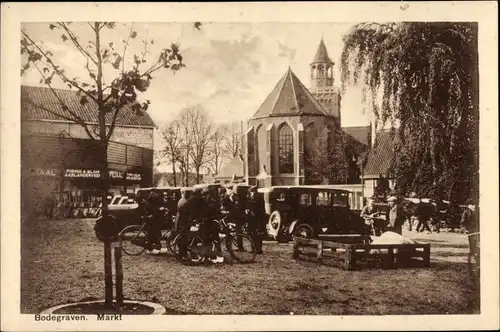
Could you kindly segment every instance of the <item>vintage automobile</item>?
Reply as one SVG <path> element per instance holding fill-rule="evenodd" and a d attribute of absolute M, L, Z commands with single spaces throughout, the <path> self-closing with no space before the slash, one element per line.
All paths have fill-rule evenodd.
<path fill-rule="evenodd" d="M 219 184 L 209 183 L 211 184 L 197 184 L 193 186 L 193 189 L 207 189 L 209 190 L 211 195 L 216 198 L 219 199 L 220 197 L 220 191 L 223 185 Z"/>
<path fill-rule="evenodd" d="M 349 191 L 318 185 L 320 186 L 280 186 L 258 189 L 264 196 L 266 215 L 269 216 L 267 227 L 268 234 L 280 242 L 289 240 L 292 235 L 314 238 L 320 234 L 363 234 L 367 232 L 367 228 L 363 220 L 356 211 L 351 210 L 349 204 Z"/>
<path fill-rule="evenodd" d="M 118 225 L 119 229 L 122 229 L 127 226 L 141 223 L 141 216 L 144 212 L 144 200 L 148 198 L 152 190 L 159 192 L 163 198 L 165 210 L 165 221 L 164 228 L 168 228 L 172 227 L 173 220 L 172 220 L 176 213 L 177 203 L 181 195 L 181 187 L 155 187 L 153 188 L 140 188 L 135 191 L 134 198 L 128 197 L 126 201 L 125 200 L 121 201 L 121 204 L 116 203 L 108 206 L 110 218 L 114 220 Z"/>

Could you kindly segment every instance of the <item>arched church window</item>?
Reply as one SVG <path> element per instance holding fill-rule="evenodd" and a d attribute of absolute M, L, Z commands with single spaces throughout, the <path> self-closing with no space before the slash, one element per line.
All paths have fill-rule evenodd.
<path fill-rule="evenodd" d="M 293 173 L 294 169 L 294 165 L 293 140 L 293 134 L 292 130 L 288 124 L 285 123 L 279 127 L 278 132 L 278 144 L 279 168 L 279 173 Z"/>

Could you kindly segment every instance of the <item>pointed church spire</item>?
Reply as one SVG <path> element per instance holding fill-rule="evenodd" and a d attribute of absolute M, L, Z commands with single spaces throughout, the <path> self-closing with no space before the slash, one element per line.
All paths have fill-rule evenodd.
<path fill-rule="evenodd" d="M 328 53 L 326 47 L 324 43 L 323 36 L 322 36 L 318 49 L 312 63 L 332 63 L 331 59 L 329 58 Z"/>

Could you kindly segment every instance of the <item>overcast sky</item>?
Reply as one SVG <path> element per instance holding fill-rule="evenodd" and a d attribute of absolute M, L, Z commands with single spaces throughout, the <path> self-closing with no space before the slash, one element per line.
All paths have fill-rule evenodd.
<path fill-rule="evenodd" d="M 159 126 L 170 119 L 180 110 L 187 105 L 202 104 L 217 121 L 237 121 L 246 120 L 254 114 L 272 89 L 290 66 L 306 87 L 310 87 L 309 74 L 309 64 L 314 56 L 322 35 L 331 58 L 335 63 L 335 84 L 340 86 L 338 65 L 342 46 L 342 37 L 354 25 L 334 23 L 321 24 L 287 23 L 238 23 L 234 24 L 222 23 L 202 23 L 201 30 L 196 29 L 192 23 L 135 23 L 134 28 L 139 34 L 128 49 L 126 58 L 130 60 L 143 49 L 142 39 L 154 40 L 154 44 L 150 46 L 150 59 L 156 58 L 162 48 L 178 41 L 183 52 L 184 63 L 188 66 L 175 74 L 167 70 L 157 72 L 149 89 L 142 97 L 151 100 L 150 114 Z M 23 24 L 24 29 L 35 40 L 43 42 L 43 47 L 52 51 L 59 62 L 71 77 L 86 78 L 83 57 L 75 50 L 70 41 L 63 42 L 61 38 L 62 31 L 49 29 L 48 23 Z M 349 87 L 342 103 L 342 120 L 343 126 L 365 125 L 368 118 L 361 112 L 361 99 L 360 90 L 356 87 Z M 118 24 L 114 30 L 106 30 L 104 36 L 106 43 L 112 41 L 119 50 L 123 45 L 122 41 L 128 34 L 131 24 Z M 86 41 L 92 38 L 92 31 L 86 23 L 77 23 L 72 25 L 79 37 Z M 40 85 L 38 72 L 33 70 L 26 73 L 22 81 L 24 85 Z M 114 78 L 115 73 L 109 72 L 108 77 Z"/>

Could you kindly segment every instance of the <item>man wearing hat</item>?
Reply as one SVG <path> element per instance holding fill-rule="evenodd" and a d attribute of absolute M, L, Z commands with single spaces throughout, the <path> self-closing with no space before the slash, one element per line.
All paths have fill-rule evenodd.
<path fill-rule="evenodd" d="M 375 210 L 374 202 L 375 196 L 367 197 L 367 205 L 364 206 L 360 214 L 360 216 L 364 219 L 366 224 L 370 226 L 372 230 L 374 236 L 380 236 L 383 230 L 381 229 L 383 228 L 380 222 L 382 220 L 380 217 L 380 212 Z"/>
<path fill-rule="evenodd" d="M 472 199 L 467 200 L 467 207 L 463 213 L 461 219 L 460 225 L 462 230 L 467 234 L 479 233 L 479 222 L 478 213 L 476 210 L 476 202 Z M 477 242 L 477 236 L 471 235 L 467 237 L 469 237 L 469 246 L 470 250 L 475 250 Z"/>
<path fill-rule="evenodd" d="M 402 227 L 405 221 L 405 217 L 397 196 L 391 195 L 387 200 L 389 205 L 388 220 L 386 231 L 391 231 L 398 234 L 402 235 Z"/>

